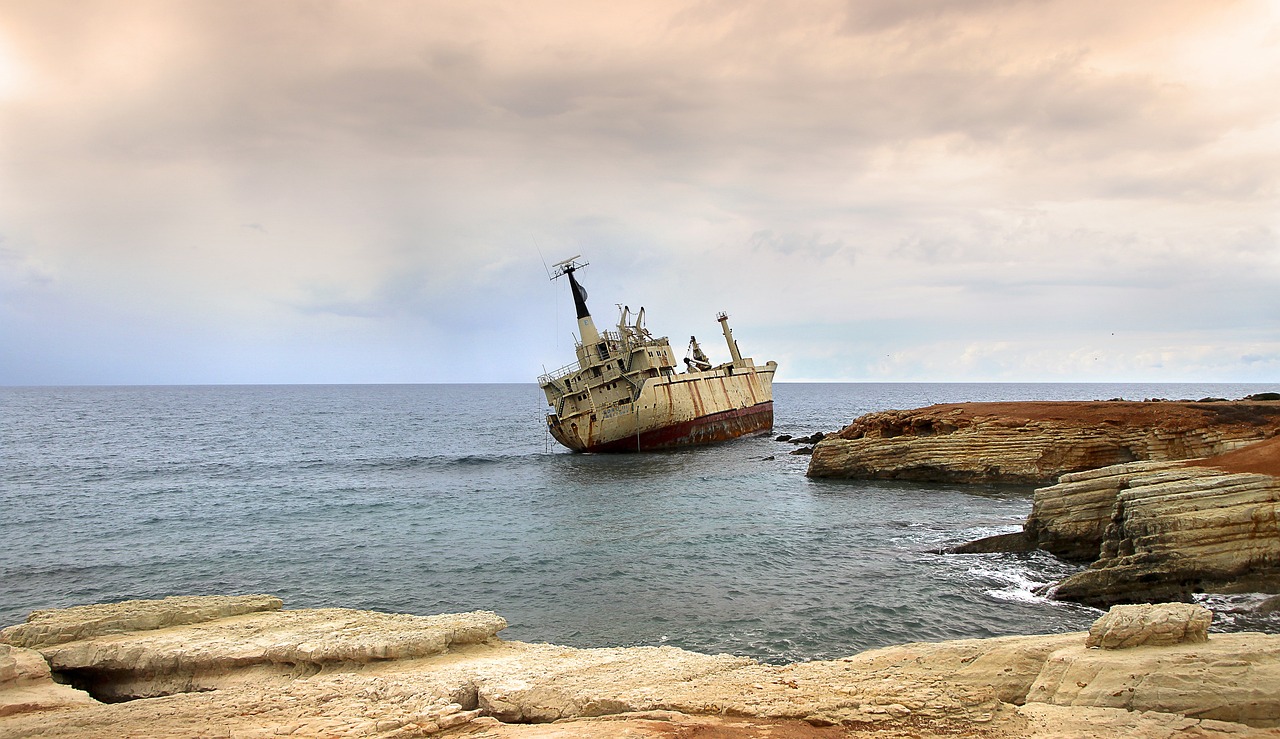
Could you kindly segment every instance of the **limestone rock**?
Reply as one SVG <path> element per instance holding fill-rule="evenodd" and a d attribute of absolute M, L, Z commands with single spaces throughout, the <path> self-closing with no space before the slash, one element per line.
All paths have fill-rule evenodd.
<path fill-rule="evenodd" d="M 1180 714 L 1184 716 L 1242 723 L 1258 727 L 1280 726 L 1280 639 L 1259 634 L 1215 634 L 1210 642 L 1159 647 L 1152 646 L 1117 650 L 1068 647 L 1052 653 L 1031 689 L 1027 700 L 1062 706 L 1085 706 Z"/>
<path fill-rule="evenodd" d="M 458 646 L 483 642 L 507 626 L 504 619 L 488 611 L 425 617 L 339 609 L 310 609 L 248 614 L 174 628 L 104 636 L 44 647 L 40 650 L 53 669 L 71 676 L 97 697 L 114 700 L 216 688 L 243 680 L 283 676 L 290 679 L 313 674 L 328 666 L 425 657 L 440 654 Z"/>
<path fill-rule="evenodd" d="M 244 596 L 173 596 L 159 600 L 135 600 L 111 604 L 101 604 L 33 611 L 25 623 L 0 630 L 0 642 L 22 647 L 35 648 L 104 635 L 154 629 L 202 622 L 247 613 L 278 610 L 284 605 L 280 599 L 269 595 L 248 595 Z"/>
<path fill-rule="evenodd" d="M 808 476 L 868 479 L 895 479 L 960 483 L 981 482 L 1048 484 L 1063 474 L 1130 462 L 1179 460 L 1216 455 L 1280 434 L 1280 404 L 1272 402 L 1197 403 L 1193 402 L 1106 402 L 1025 402 L 948 404 L 907 411 L 889 411 L 862 416 L 835 436 L 823 439 L 815 448 L 808 469 Z"/>
<path fill-rule="evenodd" d="M 0 645 L 0 717 L 29 712 L 46 711 L 58 708 L 96 703 L 87 693 L 53 682 L 48 664 L 37 652 L 7 645 Z"/>
<path fill-rule="evenodd" d="M 1114 496 L 1092 567 L 1065 579 L 1054 588 L 1054 597 L 1100 607 L 1143 601 L 1187 600 L 1195 592 L 1239 592 L 1245 590 L 1280 591 L 1280 478 L 1268 475 L 1230 472 L 1211 467 L 1131 465 L 1095 471 L 1093 481 L 1106 483 L 1106 493 Z M 1064 551 L 1052 543 L 1074 536 L 1083 541 L 1097 529 L 1102 502 L 1072 508 L 1071 502 L 1083 480 L 1068 475 L 1062 484 L 1039 490 L 1026 529 L 1043 546 L 1057 553 Z"/>
<path fill-rule="evenodd" d="M 1083 633 L 900 645 L 835 660 L 775 666 L 727 655 L 703 655 L 669 647 L 586 649 L 502 641 L 492 637 L 503 621 L 491 613 L 420 617 L 321 609 L 247 614 L 196 624 L 97 637 L 42 648 L 66 675 L 125 681 L 114 694 L 163 696 L 146 700 L 56 708 L 47 716 L 26 713 L 0 717 L 0 734 L 7 738 L 123 736 L 175 737 L 219 736 L 404 737 L 471 735 L 501 737 L 663 736 L 681 735 L 838 737 L 865 731 L 886 737 L 986 736 L 990 739 L 1063 736 L 1102 736 L 1138 732 L 1136 736 L 1228 736 L 1280 723 L 1280 635 L 1217 635 L 1208 643 L 1107 650 L 1085 649 Z M 18 673 L 0 661 L 0 677 Z"/>
<path fill-rule="evenodd" d="M 1064 559 L 1091 562 L 1098 558 L 1107 526 L 1111 523 L 1117 496 L 1139 475 L 1180 468 L 1179 462 L 1135 462 L 1062 475 L 1057 484 L 1035 490 L 1032 509 L 1024 526 L 1025 534 L 1037 547 Z"/>
<path fill-rule="evenodd" d="M 1019 717 L 1027 720 L 1022 736 L 1040 739 L 1113 739 L 1117 737 L 1131 737 L 1135 739 L 1203 739 L 1209 737 L 1229 737 L 1233 739 L 1264 737 L 1275 739 L 1280 736 L 1280 731 L 1253 729 L 1238 723 L 1209 719 L 1200 719 L 1174 713 L 1077 706 L 1071 707 L 1032 702 L 1018 708 Z"/>
<path fill-rule="evenodd" d="M 1208 629 L 1213 617 L 1212 612 L 1203 606 L 1185 603 L 1168 603 L 1155 605 L 1147 604 L 1113 606 L 1108 613 L 1096 620 L 1090 629 L 1086 647 L 1100 647 L 1104 649 L 1124 649 L 1146 645 L 1163 646 L 1185 643 L 1201 643 L 1208 640 Z"/>

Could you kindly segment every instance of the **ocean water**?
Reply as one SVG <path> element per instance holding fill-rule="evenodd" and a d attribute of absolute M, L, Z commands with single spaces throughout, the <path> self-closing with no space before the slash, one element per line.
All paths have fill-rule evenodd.
<path fill-rule="evenodd" d="M 642 455 L 576 455 L 557 447 L 544 431 L 544 402 L 536 385 L 255 386 L 0 388 L 0 626 L 20 622 L 33 609 L 181 594 L 275 593 L 291 608 L 333 606 L 422 614 L 493 609 L 510 622 L 505 638 L 580 646 L 673 645 L 702 652 L 739 654 L 774 663 L 836 657 L 894 643 L 1085 629 L 1099 611 L 1038 598 L 1033 591 L 1076 570 L 1047 555 L 934 555 L 939 547 L 1019 528 L 1030 508 L 1031 488 L 816 480 L 803 476 L 807 460 L 772 436 L 836 430 L 864 412 L 956 401 L 1062 399 L 1239 397 L 1276 388 L 1260 385 L 884 384 L 776 384 L 774 432 L 710 447 Z M 1280 619 L 1246 615 L 1252 595 L 1206 599 L 1219 611 L 1216 626 L 1280 632 Z"/>

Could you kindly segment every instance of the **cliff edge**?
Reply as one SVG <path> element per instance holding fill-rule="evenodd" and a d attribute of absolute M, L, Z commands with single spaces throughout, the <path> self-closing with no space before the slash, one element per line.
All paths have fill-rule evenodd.
<path fill-rule="evenodd" d="M 1184 600 L 1199 592 L 1280 592 L 1280 448 L 1280 438 L 1274 438 L 1219 456 L 1184 462 L 1148 462 L 1119 465 L 1063 476 L 1057 484 L 1036 490 L 1024 532 L 1027 543 L 1067 559 L 1091 562 L 1090 568 L 1057 584 L 1054 597 L 1104 608 L 1117 603 Z"/>
<path fill-rule="evenodd" d="M 1116 401 L 1010 402 L 943 404 L 912 410 L 864 414 L 835 435 L 826 437 L 814 447 L 807 473 L 811 478 L 886 479 L 932 482 L 1048 484 L 1063 475 L 1128 462 L 1181 460 L 1219 455 L 1280 434 L 1280 401 L 1229 401 L 1221 402 L 1153 401 Z"/>

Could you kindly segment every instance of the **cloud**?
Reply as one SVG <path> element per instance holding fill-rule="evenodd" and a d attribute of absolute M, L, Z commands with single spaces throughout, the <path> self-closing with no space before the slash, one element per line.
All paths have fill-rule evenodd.
<path fill-rule="evenodd" d="M 701 329 L 702 316 L 729 309 L 741 331 L 812 338 L 776 346 L 802 368 L 843 352 L 843 376 L 863 376 L 862 350 L 905 356 L 926 346 L 954 364 L 982 342 L 1009 341 L 999 360 L 971 365 L 1002 373 L 1033 370 L 1012 357 L 1048 333 L 1082 346 L 1091 322 L 1109 319 L 1155 345 L 1187 328 L 1253 329 L 1275 313 L 1280 276 L 1275 82 L 1276 20 L 1263 3 L 950 1 L 773 3 L 661 2 L 610 9 L 571 1 L 543 7 L 500 1 L 451 6 L 413 2 L 65 2 L 8 4 L 1 13 L 0 226 L 7 260 L 27 290 L 41 287 L 64 321 L 113 320 L 136 327 L 137 340 L 184 342 L 183 333 L 210 330 L 222 342 L 269 335 L 302 357 L 327 336 L 352 348 L 350 367 L 367 367 L 370 355 L 403 363 L 402 343 L 420 335 L 439 354 L 467 354 L 476 336 L 518 335 L 486 367 L 433 365 L 420 379 L 527 378 L 560 333 L 534 243 L 552 260 L 580 251 L 593 261 L 593 301 L 649 305 L 652 323 L 670 319 L 674 336 Z M 849 316 L 891 323 L 898 331 L 872 348 L 846 332 L 835 350 L 803 327 L 847 325 Z M 14 299 L 1 317 L 11 334 L 36 335 L 31 315 Z M 54 363 L 0 382 L 55 377 Z M 884 365 L 905 373 L 933 371 L 914 360 Z M 1266 355 L 1255 351 L 1223 343 L 1224 356 Z M 92 368 L 96 351 L 63 353 Z M 1193 361 L 1192 354 L 1175 352 L 1161 366 Z M 941 330 L 972 339 L 936 344 Z"/>

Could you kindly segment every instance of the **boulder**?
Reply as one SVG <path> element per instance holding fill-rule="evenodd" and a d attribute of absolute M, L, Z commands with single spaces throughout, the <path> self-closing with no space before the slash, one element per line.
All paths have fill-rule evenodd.
<path fill-rule="evenodd" d="M 1147 645 L 1162 646 L 1186 643 L 1202 643 L 1208 641 L 1208 631 L 1213 615 L 1209 609 L 1199 605 L 1184 603 L 1114 605 L 1109 612 L 1095 621 L 1086 640 L 1086 646 L 1107 649 L 1123 649 Z"/>

